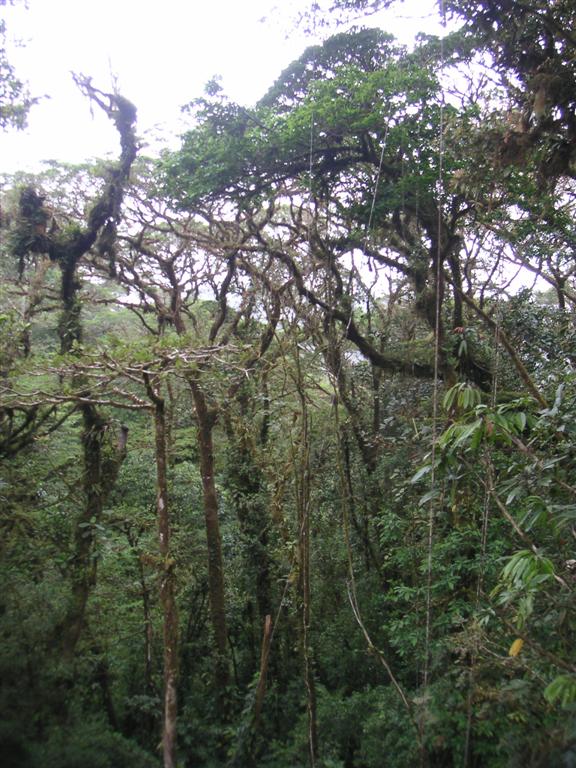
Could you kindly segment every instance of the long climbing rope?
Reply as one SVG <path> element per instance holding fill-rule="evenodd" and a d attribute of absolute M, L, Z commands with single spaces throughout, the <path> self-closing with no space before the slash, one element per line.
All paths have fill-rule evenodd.
<path fill-rule="evenodd" d="M 436 465 L 439 392 L 440 354 L 441 337 L 443 224 L 442 208 L 444 196 L 444 121 L 445 99 L 442 91 L 440 102 L 438 164 L 438 196 L 437 249 L 435 261 L 435 286 L 434 372 L 431 448 L 431 497 L 429 506 L 426 551 L 426 601 L 425 642 L 423 672 L 423 688 L 427 689 L 430 673 L 430 653 L 432 622 L 432 592 L 434 525 L 436 509 Z M 348 588 L 349 598 L 355 618 L 363 632 L 369 648 L 380 660 L 409 713 L 413 717 L 412 705 L 393 673 L 385 657 L 374 646 L 368 634 L 359 609 L 355 583 L 350 542 L 348 515 L 346 511 L 343 516 L 343 524 L 348 562 L 349 578 Z M 387 120 L 381 146 L 365 235 L 366 246 L 371 234 L 391 122 L 392 100 L 390 100 L 390 113 Z M 311 256 L 313 248 L 313 188 L 315 121 L 315 114 L 312 108 L 310 125 L 308 176 L 308 248 Z M 440 42 L 440 68 L 443 72 L 445 56 L 443 35 Z M 445 3 L 441 0 L 442 26 L 446 29 Z M 423 728 L 418 728 L 418 740 L 423 744 Z M 335 380 L 335 402 L 337 402 L 338 387 Z M 425 754 L 422 748 L 422 765 L 425 761 Z"/>
<path fill-rule="evenodd" d="M 437 209 L 437 243 L 434 274 L 435 286 L 434 344 L 433 359 L 433 384 L 431 444 L 430 500 L 428 507 L 427 536 L 426 549 L 425 624 L 422 688 L 425 695 L 421 698 L 425 707 L 427 699 L 426 692 L 429 684 L 431 656 L 433 559 L 435 519 L 438 500 L 436 467 L 437 459 L 437 441 L 440 383 L 439 378 L 441 334 L 442 284 L 443 275 L 442 262 L 443 215 L 442 210 L 444 199 L 444 122 L 445 100 L 443 87 L 441 91 L 439 118 L 438 174 L 437 187 L 438 192 Z M 424 768 L 427 762 L 427 753 L 425 745 L 426 717 L 423 711 L 420 720 L 420 741 L 423 746 L 420 752 L 420 767 Z M 440 70 L 443 74 L 445 61 L 444 38 L 446 23 L 444 0 L 440 0 L 440 9 L 443 31 L 440 41 Z"/>
<path fill-rule="evenodd" d="M 315 768 L 318 751 L 318 738 L 316 720 L 316 698 L 312 652 L 310 645 L 311 609 L 310 538 L 311 534 L 310 515 L 311 510 L 310 497 L 310 464 L 309 417 L 304 389 L 304 381 L 298 344 L 294 349 L 297 378 L 297 387 L 300 400 L 301 419 L 300 452 L 299 470 L 295 475 L 299 522 L 298 542 L 299 564 L 299 581 L 301 588 L 301 602 L 302 650 L 306 693 L 308 757 L 310 768 Z M 313 190 L 313 177 L 314 143 L 316 123 L 314 107 L 312 102 L 309 141 L 308 189 L 308 255 L 312 258 L 315 214 L 315 204 Z M 316 20 L 317 4 L 313 8 L 313 35 L 316 36 Z M 314 56 L 312 77 L 314 83 L 317 69 L 317 60 Z"/>
<path fill-rule="evenodd" d="M 400 698 L 414 727 L 417 738 L 420 742 L 419 729 L 414 716 L 413 705 L 393 671 L 387 658 L 383 651 L 374 644 L 362 616 L 358 600 L 350 534 L 351 498 L 345 475 L 342 439 L 343 432 L 340 424 L 337 382 L 333 380 L 334 396 L 333 400 L 334 422 L 334 429 L 337 448 L 337 465 L 340 487 L 341 510 L 348 575 L 347 590 L 349 600 L 354 617 L 363 634 L 366 641 L 368 651 L 376 657 L 383 667 Z"/>
<path fill-rule="evenodd" d="M 375 210 L 377 196 L 382 170 L 385 152 L 387 144 L 391 119 L 391 108 L 390 108 L 383 138 L 377 171 L 375 179 L 370 210 L 366 230 L 365 243 L 367 244 L 370 236 Z"/>
<path fill-rule="evenodd" d="M 441 93 L 439 120 L 438 187 L 437 248 L 435 270 L 435 323 L 433 403 L 431 445 L 430 501 L 428 512 L 427 554 L 426 571 L 426 609 L 423 684 L 424 690 L 428 686 L 430 671 L 430 655 L 432 612 L 432 586 L 433 564 L 434 527 L 436 509 L 437 481 L 436 467 L 439 390 L 439 374 L 442 296 L 441 284 L 442 278 L 442 242 L 443 228 L 442 207 L 444 196 L 444 121 L 445 99 L 443 89 Z M 445 57 L 443 34 L 440 41 L 440 69 L 443 73 Z M 440 7 L 443 30 L 447 29 L 444 2 L 441 0 Z"/>
<path fill-rule="evenodd" d="M 480 559 L 477 577 L 475 603 L 475 612 L 478 613 L 485 575 L 491 500 L 490 485 L 485 483 L 482 518 L 480 553 Z M 475 684 L 475 669 L 477 658 L 477 647 L 475 646 L 471 654 L 468 686 L 466 724 L 462 768 L 468 768 L 470 761 L 473 714 L 473 700 Z M 496 305 L 493 346 L 494 344 L 492 365 L 493 375 L 490 397 L 490 405 L 493 410 L 496 406 L 498 391 L 498 385 L 500 362 L 500 297 L 498 293 Z"/>

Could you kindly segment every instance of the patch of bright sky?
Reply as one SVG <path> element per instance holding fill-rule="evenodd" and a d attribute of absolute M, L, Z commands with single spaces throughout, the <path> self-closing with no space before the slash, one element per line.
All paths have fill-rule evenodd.
<path fill-rule="evenodd" d="M 219 74 L 225 93 L 239 103 L 251 104 L 263 95 L 283 69 L 313 42 L 294 26 L 297 13 L 309 5 L 309 0 L 172 0 L 151 3 L 146 0 L 29 0 L 26 4 L 4 7 L 9 37 L 21 40 L 23 46 L 10 48 L 10 58 L 20 78 L 28 82 L 33 96 L 47 95 L 31 112 L 26 131 L 1 134 L 0 172 L 38 171 L 42 160 L 52 159 L 72 163 L 118 153 L 117 133 L 103 114 L 91 109 L 72 81 L 71 71 L 92 77 L 94 85 L 107 92 L 117 83 L 118 90 L 138 107 L 138 134 L 155 146 L 172 139 L 186 127 L 180 107 L 201 95 L 207 81 Z M 366 19 L 367 26 L 379 26 L 408 45 L 419 31 L 441 34 L 441 25 L 433 0 L 407 0 L 390 11 Z"/>

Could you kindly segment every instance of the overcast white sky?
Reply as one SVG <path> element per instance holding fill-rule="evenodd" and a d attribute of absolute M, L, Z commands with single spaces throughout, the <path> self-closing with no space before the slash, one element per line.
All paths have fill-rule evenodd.
<path fill-rule="evenodd" d="M 137 105 L 139 134 L 150 139 L 156 126 L 166 135 L 179 133 L 180 107 L 203 93 L 204 84 L 214 75 L 221 75 L 225 92 L 234 99 L 248 105 L 259 99 L 280 73 L 311 41 L 293 26 L 297 12 L 309 4 L 307 0 L 121 0 L 29 0 L 25 4 L 0 9 L 6 18 L 9 41 L 18 37 L 24 45 L 11 50 L 11 58 L 21 79 L 28 80 L 32 94 L 50 96 L 32 109 L 27 131 L 1 134 L 0 171 L 37 170 L 41 160 L 52 159 L 74 162 L 117 152 L 117 134 L 102 114 L 91 115 L 89 105 L 73 84 L 70 71 L 90 75 L 97 87 L 110 91 L 113 76 L 117 77 L 119 91 Z M 379 25 L 407 43 L 419 29 L 435 33 L 441 29 L 433 0 L 409 0 L 389 15 L 371 19 L 368 24 Z"/>

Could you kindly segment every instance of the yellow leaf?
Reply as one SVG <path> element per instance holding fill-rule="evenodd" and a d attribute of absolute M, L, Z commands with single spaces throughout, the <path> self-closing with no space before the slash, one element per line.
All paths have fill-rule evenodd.
<path fill-rule="evenodd" d="M 510 647 L 508 654 L 509 656 L 514 657 L 518 656 L 522 649 L 524 642 L 522 638 L 516 638 Z"/>

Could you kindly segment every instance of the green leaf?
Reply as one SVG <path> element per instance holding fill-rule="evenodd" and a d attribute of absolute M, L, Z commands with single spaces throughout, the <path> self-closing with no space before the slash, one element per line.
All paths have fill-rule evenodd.
<path fill-rule="evenodd" d="M 548 703 L 552 705 L 559 703 L 562 708 L 568 708 L 576 702 L 576 677 L 564 674 L 557 677 L 548 685 L 544 691 L 544 696 Z"/>
<path fill-rule="evenodd" d="M 422 507 L 430 501 L 434 499 L 439 497 L 440 491 L 436 489 L 432 489 L 421 497 L 418 503 L 418 507 Z"/>
<path fill-rule="evenodd" d="M 410 481 L 413 484 L 417 483 L 424 477 L 431 472 L 432 468 L 432 464 L 427 464 L 420 468 L 413 476 Z"/>

